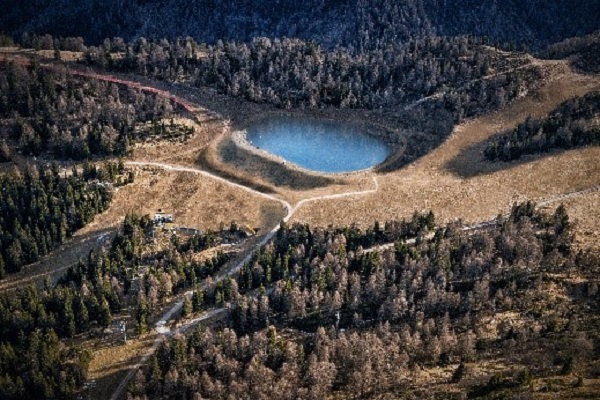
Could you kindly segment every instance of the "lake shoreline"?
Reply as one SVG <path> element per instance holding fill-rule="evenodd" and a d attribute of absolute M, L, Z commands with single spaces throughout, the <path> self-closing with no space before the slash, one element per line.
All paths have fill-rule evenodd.
<path fill-rule="evenodd" d="M 247 128 L 240 137 L 236 137 L 236 142 L 259 151 L 264 156 L 272 155 L 274 159 L 284 164 L 291 163 L 305 170 L 327 174 L 341 174 L 372 170 L 389 158 L 394 149 L 378 136 L 368 134 L 355 125 L 333 120 L 310 117 L 288 116 L 278 115 L 259 119 Z"/>
<path fill-rule="evenodd" d="M 301 173 L 308 176 L 319 177 L 340 178 L 363 174 L 376 171 L 379 164 L 371 167 L 355 171 L 337 172 L 329 172 L 317 171 L 305 168 L 282 157 L 256 146 L 250 142 L 247 138 L 245 130 L 236 130 L 229 133 L 227 137 L 222 140 L 226 141 L 230 141 L 232 145 L 243 152 L 247 152 L 254 156 L 258 157 L 267 161 L 278 164 L 281 168 Z"/>

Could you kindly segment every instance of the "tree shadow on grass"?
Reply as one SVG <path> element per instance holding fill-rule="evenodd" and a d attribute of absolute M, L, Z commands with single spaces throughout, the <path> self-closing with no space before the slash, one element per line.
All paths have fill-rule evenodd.
<path fill-rule="evenodd" d="M 221 168 L 210 161 L 205 151 L 199 156 L 197 162 L 202 168 L 234 182 L 265 193 L 274 193 L 276 187 L 284 187 L 294 190 L 308 190 L 327 186 L 337 182 L 341 179 L 308 173 L 285 166 L 281 163 L 253 153 L 237 146 L 231 140 L 227 139 L 218 148 L 220 162 L 227 164 L 226 168 Z M 260 179 L 252 179 L 253 175 Z"/>
<path fill-rule="evenodd" d="M 524 155 L 518 159 L 509 161 L 503 161 L 499 160 L 493 161 L 487 160 L 484 156 L 484 151 L 489 141 L 485 141 L 474 144 L 463 150 L 450 160 L 446 162 L 444 166 L 446 170 L 456 176 L 463 178 L 471 178 L 495 173 L 501 171 L 510 169 L 564 152 L 569 150 L 562 149 L 554 149 L 548 152 Z M 578 147 L 570 150 L 580 149 L 583 147 Z"/>
<path fill-rule="evenodd" d="M 238 176 L 231 172 L 223 170 L 219 168 L 209 161 L 208 161 L 203 152 L 202 152 L 196 161 L 196 164 L 205 170 L 220 177 L 228 180 L 234 183 L 241 185 L 246 186 L 257 191 L 268 194 L 274 194 L 275 190 L 271 187 L 260 183 L 252 181 L 244 177 Z"/>
<path fill-rule="evenodd" d="M 83 399 L 110 399 L 120 384 L 127 376 L 133 366 L 128 362 L 119 362 L 112 366 L 113 371 L 93 380 L 89 380 L 87 387 L 82 388 L 80 393 Z M 127 388 L 135 378 L 135 373 L 134 376 L 131 378 L 119 397 L 121 399 L 126 399 Z"/>

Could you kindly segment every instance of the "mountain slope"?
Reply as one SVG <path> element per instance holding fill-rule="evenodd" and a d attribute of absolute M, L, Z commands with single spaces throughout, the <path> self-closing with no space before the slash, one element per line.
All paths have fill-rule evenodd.
<path fill-rule="evenodd" d="M 248 40 L 255 36 L 312 38 L 328 47 L 340 44 L 373 48 L 408 39 L 434 35 L 448 35 L 471 34 L 488 37 L 493 41 L 521 44 L 534 48 L 541 48 L 569 37 L 578 36 L 600 29 L 600 1 L 557 0 L 552 2 L 537 0 L 524 2 L 515 0 L 410 0 L 399 2 L 391 0 L 308 0 L 303 2 L 252 0 L 237 1 L 195 0 L 134 0 L 74 0 L 34 0 L 26 2 L 18 0 L 5 0 L 6 7 L 0 18 L 0 30 L 17 37 L 26 31 L 59 36 L 81 36 L 96 44 L 106 37 L 120 36 L 129 39 L 141 36 L 162 37 L 191 36 L 198 40 L 212 43 L 219 39 Z"/>

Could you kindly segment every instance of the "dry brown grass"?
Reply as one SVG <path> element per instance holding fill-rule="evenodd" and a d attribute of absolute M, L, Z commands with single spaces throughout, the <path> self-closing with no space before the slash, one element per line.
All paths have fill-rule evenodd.
<path fill-rule="evenodd" d="M 159 168 L 145 167 L 135 169 L 135 183 L 120 188 L 115 194 L 110 209 L 95 218 L 93 222 L 84 228 L 81 232 L 90 232 L 120 224 L 126 214 L 133 212 L 142 215 L 155 213 L 159 208 L 174 215 L 176 225 L 204 229 L 218 229 L 221 223 L 228 226 L 231 221 L 270 230 L 286 213 L 279 203 L 258 197 L 239 189 L 200 175 L 187 172 L 168 172 Z"/>
<path fill-rule="evenodd" d="M 581 248 L 590 248 L 596 251 L 600 252 L 600 192 L 594 192 L 585 195 L 567 200 L 563 203 L 569 212 L 570 220 L 575 223 L 576 232 L 575 243 Z"/>
<path fill-rule="evenodd" d="M 96 380 L 97 385 L 92 391 L 94 399 L 109 399 L 132 367 L 136 365 L 140 360 L 150 349 L 154 343 L 155 335 L 150 335 L 141 339 L 130 340 L 125 344 L 114 345 L 96 349 L 91 348 L 93 357 L 88 372 L 89 379 Z"/>
<path fill-rule="evenodd" d="M 441 146 L 412 164 L 395 172 L 379 175 L 380 191 L 374 194 L 355 198 L 316 202 L 305 205 L 293 219 L 319 225 L 335 224 L 346 225 L 356 221 L 370 225 L 376 220 L 408 217 L 416 210 L 433 210 L 441 222 L 460 218 L 468 222 L 476 222 L 489 219 L 500 213 L 506 213 L 514 202 L 527 199 L 540 200 L 600 184 L 600 148 L 594 147 L 572 150 L 505 164 L 491 164 L 483 160 L 481 153 L 487 138 L 501 131 L 512 128 L 530 116 L 542 116 L 569 98 L 600 89 L 600 78 L 578 75 L 563 67 L 561 73 L 541 88 L 538 95 L 531 95 L 516 102 L 503 111 L 466 122 L 456 127 L 452 135 Z M 597 216 L 599 211 L 582 198 L 579 209 L 586 209 Z"/>
<path fill-rule="evenodd" d="M 54 50 L 40 50 L 36 51 L 32 49 L 22 49 L 18 47 L 0 47 L 0 60 L 7 58 L 8 59 L 14 59 L 20 57 L 35 55 L 38 59 L 43 60 L 54 60 L 55 53 Z M 60 53 L 62 61 L 66 61 L 70 62 L 83 60 L 83 52 L 61 51 Z"/>
<path fill-rule="evenodd" d="M 347 225 L 354 222 L 371 225 L 374 220 L 408 217 L 416 210 L 434 210 L 440 222 L 461 218 L 467 222 L 478 222 L 508 211 L 513 202 L 528 199 L 539 200 L 600 184 L 600 148 L 585 148 L 508 163 L 488 163 L 480 156 L 487 138 L 501 131 L 512 128 L 529 116 L 542 116 L 567 99 L 600 88 L 600 78 L 574 74 L 566 64 L 553 62 L 554 76 L 538 92 L 518 101 L 503 111 L 463 123 L 456 127 L 452 135 L 441 146 L 412 164 L 395 172 L 376 175 L 380 186 L 378 193 L 333 200 L 320 200 L 304 204 L 292 219 L 316 225 Z M 110 210 L 97 218 L 87 229 L 91 231 L 114 225 L 128 212 L 153 213 L 158 207 L 174 213 L 178 224 L 201 228 L 216 228 L 222 223 L 228 224 L 232 220 L 263 228 L 272 227 L 285 213 L 279 204 L 196 174 L 168 172 L 153 169 L 139 172 L 134 184 L 119 191 Z M 371 189 L 373 172 L 334 178 L 329 185 L 300 190 L 277 186 L 264 179 L 223 162 L 218 155 L 218 147 L 227 137 L 229 126 L 207 113 L 197 115 L 204 123 L 195 126 L 197 134 L 186 143 L 172 142 L 137 146 L 132 157 L 135 161 L 161 162 L 197 168 L 201 153 L 212 167 L 226 176 L 233 176 L 246 185 L 274 191 L 277 196 L 294 204 L 303 199 L 329 194 Z M 593 239 L 598 215 L 591 195 L 578 199 L 573 199 L 575 218 L 591 213 L 597 218 L 587 218 L 584 225 L 580 225 Z"/>
<path fill-rule="evenodd" d="M 65 51 L 60 51 L 60 57 L 62 61 L 72 62 L 75 61 L 79 61 L 83 60 L 84 56 L 83 52 Z M 49 60 L 54 59 L 55 54 L 54 50 L 40 50 L 35 52 L 35 54 L 43 59 L 47 59 Z"/>

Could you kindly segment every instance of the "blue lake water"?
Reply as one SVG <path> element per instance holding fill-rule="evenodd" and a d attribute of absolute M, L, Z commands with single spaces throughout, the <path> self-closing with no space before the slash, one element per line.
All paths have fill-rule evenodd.
<path fill-rule="evenodd" d="M 309 170 L 331 173 L 351 172 L 368 168 L 376 165 L 384 161 L 390 153 L 389 147 L 383 142 L 372 136 L 368 135 L 353 127 L 332 121 L 297 117 L 274 117 L 259 121 L 247 129 L 246 138 L 251 144 Z"/>

